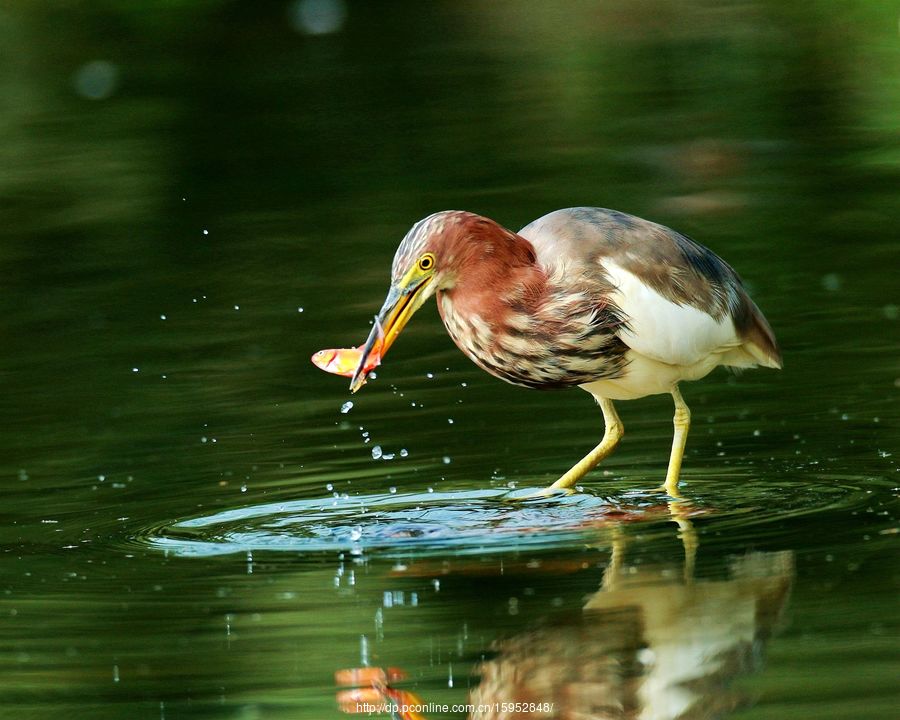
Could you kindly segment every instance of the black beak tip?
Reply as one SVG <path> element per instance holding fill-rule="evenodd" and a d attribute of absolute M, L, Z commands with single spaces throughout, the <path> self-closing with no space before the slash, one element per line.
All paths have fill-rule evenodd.
<path fill-rule="evenodd" d="M 366 375 L 360 367 L 355 372 L 351 379 L 350 386 L 350 390 L 351 394 L 355 394 L 365 383 Z"/>

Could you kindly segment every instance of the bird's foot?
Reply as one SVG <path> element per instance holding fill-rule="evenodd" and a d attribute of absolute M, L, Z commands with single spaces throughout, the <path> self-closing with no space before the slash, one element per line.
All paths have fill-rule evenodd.
<path fill-rule="evenodd" d="M 651 492 L 661 492 L 667 494 L 672 500 L 679 501 L 684 499 L 679 490 L 677 482 L 673 484 L 667 481 L 665 483 L 651 490 Z"/>
<path fill-rule="evenodd" d="M 524 494 L 511 494 L 506 496 L 506 499 L 518 502 L 551 497 L 556 495 L 563 496 L 571 495 L 576 493 L 575 488 L 558 488 L 551 486 L 545 488 L 528 492 Z"/>

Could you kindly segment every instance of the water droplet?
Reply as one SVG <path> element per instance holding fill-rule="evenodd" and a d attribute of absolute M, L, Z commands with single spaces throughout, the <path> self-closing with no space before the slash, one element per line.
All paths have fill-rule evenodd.
<path fill-rule="evenodd" d="M 350 533 L 350 537 L 351 541 L 355 542 L 362 538 L 362 532 L 361 527 L 357 526 L 352 528 Z"/>
<path fill-rule="evenodd" d="M 425 374 L 428 379 L 432 379 L 434 378 L 434 374 L 430 372 Z"/>
<path fill-rule="evenodd" d="M 448 418 L 447 420 L 448 424 L 454 424 L 454 420 L 452 418 Z"/>
<path fill-rule="evenodd" d="M 843 284 L 843 279 L 838 273 L 830 273 L 823 276 L 821 280 L 822 287 L 827 291 L 831 292 L 835 292 L 840 290 Z"/>
<path fill-rule="evenodd" d="M 307 35 L 325 35 L 334 33 L 341 30 L 346 20 L 347 10 L 344 0 L 296 0 L 289 8 L 289 22 L 294 30 Z"/>
<path fill-rule="evenodd" d="M 369 666 L 369 659 L 368 640 L 365 635 L 360 635 L 360 664 L 363 666 Z"/>
<path fill-rule="evenodd" d="M 325 485 L 327 491 L 332 491 L 333 489 L 333 484 L 329 483 Z"/>
<path fill-rule="evenodd" d="M 137 367 L 133 367 L 132 370 L 133 373 L 137 373 L 139 372 L 139 368 Z"/>
<path fill-rule="evenodd" d="M 399 455 L 403 458 L 408 457 L 409 453 L 407 449 L 403 448 L 404 449 L 401 449 Z"/>
<path fill-rule="evenodd" d="M 443 456 L 442 460 L 443 464 L 450 464 L 451 462 L 451 458 L 448 456 Z"/>
<path fill-rule="evenodd" d="M 160 317 L 161 320 L 167 320 L 167 316 L 165 314 L 161 314 Z"/>
<path fill-rule="evenodd" d="M 79 96 L 92 100 L 102 100 L 111 96 L 116 90 L 118 86 L 119 72 L 117 67 L 112 63 L 101 60 L 96 60 L 82 65 L 76 72 L 73 79 L 74 89 Z"/>
<path fill-rule="evenodd" d="M 380 445 L 375 445 L 371 451 L 372 458 L 377 460 L 381 458 L 383 453 L 382 454 L 382 449 Z"/>
<path fill-rule="evenodd" d="M 302 313 L 304 312 L 304 308 L 302 307 L 298 307 L 297 310 L 298 313 Z"/>
<path fill-rule="evenodd" d="M 120 680 L 120 676 L 119 669 L 118 665 L 114 665 L 113 668 L 113 682 L 117 684 Z"/>
<path fill-rule="evenodd" d="M 352 409 L 354 405 L 352 401 L 347 401 L 341 406 L 340 411 L 342 414 L 346 414 Z"/>
<path fill-rule="evenodd" d="M 396 494 L 397 490 L 398 489 L 394 486 L 391 486 L 389 489 L 390 494 Z"/>
<path fill-rule="evenodd" d="M 202 232 L 205 236 L 209 234 L 209 233 L 208 229 L 203 229 Z"/>
<path fill-rule="evenodd" d="M 238 305 L 233 305 L 235 311 L 236 309 L 236 311 L 240 309 L 240 306 Z"/>

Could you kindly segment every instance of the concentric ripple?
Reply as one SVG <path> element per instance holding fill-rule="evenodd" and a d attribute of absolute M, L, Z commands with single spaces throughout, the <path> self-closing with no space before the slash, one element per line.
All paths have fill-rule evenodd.
<path fill-rule="evenodd" d="M 564 545 L 586 541 L 604 527 L 625 522 L 663 523 L 685 517 L 715 518 L 733 531 L 742 526 L 788 519 L 816 511 L 857 506 L 867 501 L 866 491 L 850 478 L 822 483 L 808 478 L 770 482 L 757 479 L 721 479 L 701 483 L 686 503 L 669 504 L 663 494 L 639 491 L 620 493 L 612 497 L 583 493 L 522 500 L 529 492 L 494 489 L 447 492 L 379 494 L 304 499 L 248 506 L 183 520 L 150 530 L 137 539 L 142 544 L 180 556 L 206 556 L 262 550 L 296 552 L 346 551 L 356 555 L 372 551 L 425 552 L 438 549 L 461 553 L 486 553 Z M 865 480 L 871 489 L 872 477 Z"/>
<path fill-rule="evenodd" d="M 514 546 L 540 546 L 571 542 L 605 521 L 665 516 L 666 508 L 658 499 L 635 496 L 627 503 L 584 494 L 511 502 L 508 490 L 363 495 L 354 497 L 306 499 L 283 503 L 272 503 L 228 510 L 207 516 L 188 519 L 157 530 L 147 541 L 154 547 L 185 556 L 202 556 L 259 550 L 304 551 L 340 550 L 355 553 L 372 550 L 450 548 L 460 551 L 497 551 Z"/>

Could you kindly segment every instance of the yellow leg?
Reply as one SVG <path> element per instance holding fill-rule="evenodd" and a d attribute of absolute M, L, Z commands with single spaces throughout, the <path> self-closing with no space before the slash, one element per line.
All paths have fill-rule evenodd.
<path fill-rule="evenodd" d="M 681 497 L 678 490 L 678 483 L 686 441 L 690 424 L 691 414 L 676 384 L 671 391 L 675 404 L 675 412 L 673 420 L 674 432 L 672 447 L 666 478 L 663 488 L 668 495 L 675 498 Z"/>
<path fill-rule="evenodd" d="M 547 489 L 547 491 L 571 488 L 603 459 L 612 452 L 624 433 L 621 422 L 611 401 L 605 398 L 599 398 L 598 402 L 604 415 L 605 429 L 604 436 L 599 444 L 581 460 Z"/>

